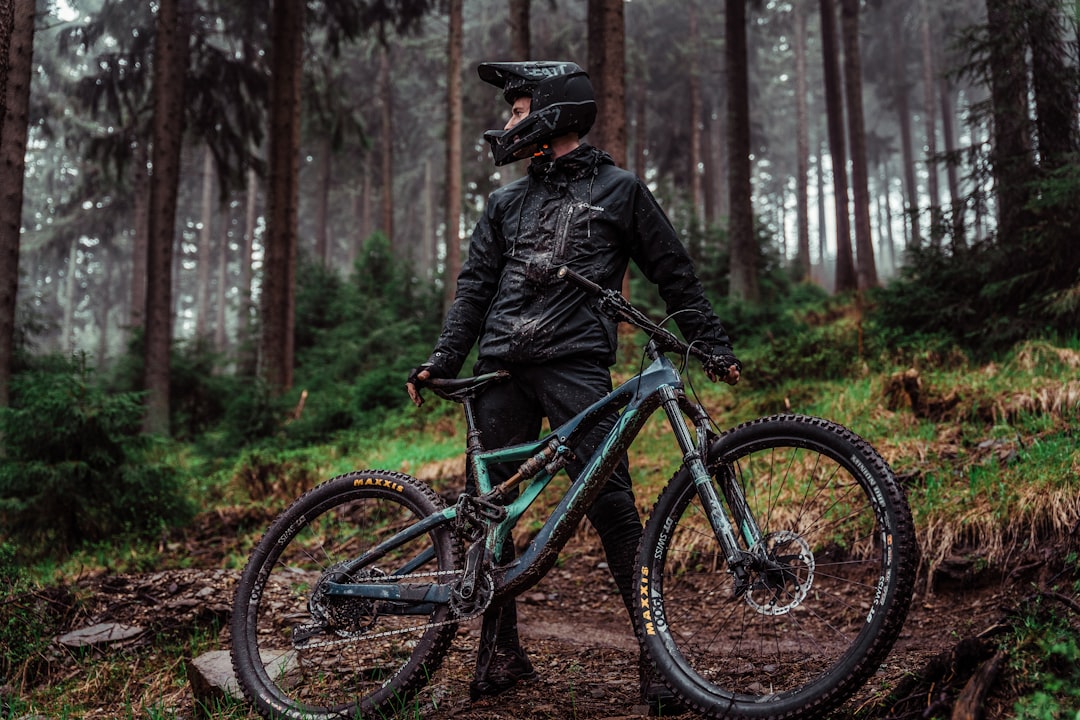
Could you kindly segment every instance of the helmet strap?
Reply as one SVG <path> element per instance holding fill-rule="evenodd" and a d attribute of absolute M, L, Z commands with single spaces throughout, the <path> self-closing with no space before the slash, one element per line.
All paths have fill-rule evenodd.
<path fill-rule="evenodd" d="M 537 150 L 533 153 L 531 161 L 531 166 L 542 175 L 547 175 L 554 167 L 555 156 L 554 151 L 549 143 L 542 143 Z"/>

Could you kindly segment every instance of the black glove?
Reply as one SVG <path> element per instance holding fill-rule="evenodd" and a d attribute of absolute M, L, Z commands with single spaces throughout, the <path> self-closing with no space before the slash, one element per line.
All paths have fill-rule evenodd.
<path fill-rule="evenodd" d="M 408 376 L 406 384 L 406 389 L 412 401 L 416 407 L 420 407 L 423 403 L 423 399 L 419 391 L 422 386 L 424 381 L 420 378 L 421 373 L 427 373 L 425 379 L 433 374 L 431 363 L 424 363 L 412 369 Z"/>
<path fill-rule="evenodd" d="M 703 362 L 703 366 L 710 379 L 714 381 L 723 381 L 733 385 L 737 383 L 741 374 L 742 368 L 741 362 L 736 358 L 730 349 L 722 349 L 718 352 L 714 352 L 708 359 Z"/>
<path fill-rule="evenodd" d="M 424 371 L 428 371 L 429 376 L 433 376 L 432 367 L 433 367 L 431 363 L 424 363 L 412 369 L 409 374 L 407 380 L 407 384 L 418 386 L 423 383 L 418 378 L 419 374 Z"/>

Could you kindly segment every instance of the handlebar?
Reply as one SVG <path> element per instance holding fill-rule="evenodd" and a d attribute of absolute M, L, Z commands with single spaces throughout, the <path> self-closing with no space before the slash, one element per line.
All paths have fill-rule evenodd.
<path fill-rule="evenodd" d="M 626 322 L 646 332 L 650 338 L 646 351 L 654 361 L 661 352 L 672 352 L 697 357 L 712 380 L 722 380 L 732 385 L 738 382 L 741 367 L 735 357 L 714 355 L 698 346 L 684 342 L 670 331 L 657 324 L 632 304 L 617 291 L 605 288 L 562 265 L 557 272 L 557 279 L 570 281 L 598 299 L 598 309 L 616 322 Z M 445 399 L 461 402 L 476 396 L 487 383 L 503 381 L 510 375 L 503 370 L 473 378 L 453 379 L 418 377 L 424 365 L 414 371 L 407 384 L 409 394 L 414 404 L 419 407 L 423 401 L 419 389 L 426 386 Z"/>
<path fill-rule="evenodd" d="M 720 379 L 727 375 L 728 368 L 711 367 L 716 360 L 715 356 L 695 345 L 686 343 L 671 332 L 657 324 L 634 306 L 618 291 L 604 288 L 563 265 L 557 272 L 557 278 L 568 280 L 599 299 L 598 308 L 616 322 L 626 322 L 648 333 L 657 352 L 671 351 L 686 355 L 692 355 L 700 360 L 708 370 L 714 371 Z"/>

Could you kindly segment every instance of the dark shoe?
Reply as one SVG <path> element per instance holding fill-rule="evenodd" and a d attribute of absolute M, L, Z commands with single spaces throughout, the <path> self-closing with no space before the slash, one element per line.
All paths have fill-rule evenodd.
<path fill-rule="evenodd" d="M 648 657 L 642 652 L 639 658 L 639 673 L 641 698 L 643 703 L 649 707 L 649 717 L 670 717 L 689 713 L 689 708 L 683 705 L 681 701 L 663 682 L 657 675 Z"/>
<path fill-rule="evenodd" d="M 497 652 L 487 666 L 483 676 L 478 675 L 470 684 L 470 700 L 475 701 L 481 698 L 500 694 L 512 688 L 522 681 L 534 680 L 538 676 L 524 650 L 519 647 Z"/>
<path fill-rule="evenodd" d="M 537 676 L 525 652 L 521 647 L 518 636 L 516 606 L 513 600 L 501 607 L 489 608 L 484 615 L 477 655 L 474 679 L 470 684 L 470 697 L 473 702 L 482 697 L 497 695 L 517 685 L 520 681 L 533 679 Z"/>

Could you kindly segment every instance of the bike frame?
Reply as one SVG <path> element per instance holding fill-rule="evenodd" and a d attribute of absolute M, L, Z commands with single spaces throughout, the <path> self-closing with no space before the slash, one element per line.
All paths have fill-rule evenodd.
<path fill-rule="evenodd" d="M 490 523 L 481 541 L 488 558 L 494 557 L 521 517 L 572 456 L 572 448 L 604 419 L 618 413 L 615 422 L 526 550 L 495 577 L 494 597 L 516 596 L 538 581 L 552 565 L 605 482 L 649 418 L 660 406 L 664 409 L 711 524 L 732 570 L 743 565 L 745 555 L 705 465 L 709 421 L 703 410 L 686 399 L 679 371 L 650 341 L 647 351 L 653 360 L 649 367 L 539 440 L 488 451 L 478 447 L 469 449 L 469 460 L 475 471 L 478 500 L 505 508 L 505 518 Z M 326 595 L 360 597 L 414 604 L 399 606 L 395 612 L 428 614 L 432 603 L 449 603 L 453 583 L 420 584 L 366 581 L 359 583 L 328 583 Z M 459 520 L 461 502 L 406 528 L 343 566 L 344 575 L 370 564 L 392 550 L 440 526 Z M 539 468 L 516 498 L 502 506 L 500 489 L 492 485 L 489 469 L 496 464 L 531 461 Z M 761 537 L 752 518 L 736 517 L 748 547 Z M 412 573 L 433 557 L 433 550 L 419 555 L 396 573 L 403 576 Z M 684 420 L 688 415 L 697 429 L 696 442 Z M 724 487 L 725 492 L 742 492 L 736 487 Z M 739 497 L 731 504 L 739 508 Z"/>

